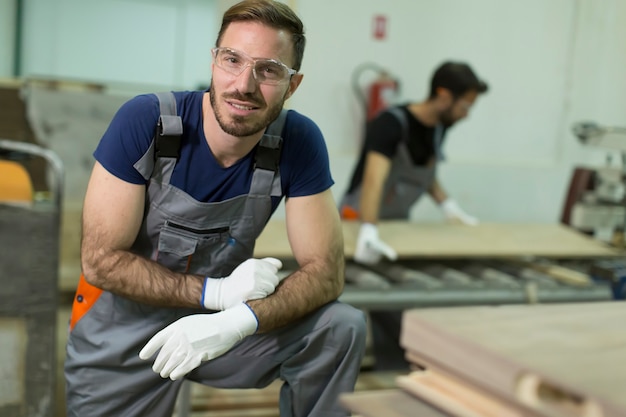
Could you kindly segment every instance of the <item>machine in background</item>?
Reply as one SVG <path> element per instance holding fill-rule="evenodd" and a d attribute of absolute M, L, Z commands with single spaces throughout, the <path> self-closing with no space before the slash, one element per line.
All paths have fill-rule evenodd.
<path fill-rule="evenodd" d="M 597 146 L 621 153 L 621 160 L 619 164 L 612 162 L 611 154 L 607 155 L 607 165 L 596 169 L 580 167 L 575 168 L 570 184 L 561 220 L 562 222 L 590 235 L 601 236 L 602 232 L 608 233 L 612 244 L 618 247 L 624 248 L 624 235 L 626 216 L 626 128 L 601 126 L 593 122 L 580 122 L 573 125 L 572 130 L 574 134 L 585 146 Z"/>

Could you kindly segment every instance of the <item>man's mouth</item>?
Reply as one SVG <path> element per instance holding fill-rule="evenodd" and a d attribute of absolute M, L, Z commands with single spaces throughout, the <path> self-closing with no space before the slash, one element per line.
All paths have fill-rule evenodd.
<path fill-rule="evenodd" d="M 247 111 L 252 110 L 256 108 L 255 106 L 245 105 L 233 103 L 230 103 L 230 105 L 238 109 Z"/>

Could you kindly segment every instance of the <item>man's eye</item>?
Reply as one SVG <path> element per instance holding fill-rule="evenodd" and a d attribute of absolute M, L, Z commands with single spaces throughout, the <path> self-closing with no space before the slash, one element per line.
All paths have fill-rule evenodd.
<path fill-rule="evenodd" d="M 275 75 L 280 73 L 280 68 L 277 64 L 267 63 L 269 64 L 259 65 L 258 71 L 259 70 L 268 75 Z"/>
<path fill-rule="evenodd" d="M 223 61 L 230 64 L 237 64 L 241 62 L 241 58 L 238 56 L 234 54 L 225 54 L 223 57 Z"/>

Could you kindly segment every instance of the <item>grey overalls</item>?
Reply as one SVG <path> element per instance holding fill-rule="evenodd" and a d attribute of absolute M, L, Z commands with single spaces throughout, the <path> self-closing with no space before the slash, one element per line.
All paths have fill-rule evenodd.
<path fill-rule="evenodd" d="M 169 183 L 176 161 L 178 145 L 172 146 L 168 139 L 174 139 L 182 133 L 182 123 L 176 113 L 173 95 L 159 95 L 162 115 L 159 120 L 159 131 L 147 152 L 134 166 L 149 180 L 146 195 L 146 214 L 132 251 L 162 264 L 175 271 L 218 277 L 229 275 L 236 266 L 253 255 L 255 241 L 271 215 L 271 196 L 282 196 L 279 166 L 282 127 L 288 111 L 283 111 L 262 137 L 255 156 L 255 166 L 249 194 L 214 203 L 202 203 Z M 361 311 L 334 301 L 298 322 L 298 326 L 288 326 L 277 331 L 249 336 L 221 357 L 205 363 L 187 375 L 188 379 L 216 387 L 259 388 L 267 385 L 277 378 L 285 380 L 280 399 L 281 416 L 345 416 L 336 403 L 338 393 L 351 390 L 358 375 L 365 337 L 365 323 Z M 163 379 L 151 370 L 153 360 L 139 360 L 138 352 L 154 334 L 179 318 L 190 314 L 209 313 L 199 309 L 170 309 L 153 307 L 102 291 L 87 313 L 75 322 L 69 338 L 65 365 L 68 416 L 142 416 L 159 417 L 171 416 L 181 381 Z M 76 297 L 82 297 L 80 284 Z"/>
<path fill-rule="evenodd" d="M 408 122 L 404 111 L 397 107 L 392 107 L 386 110 L 397 118 L 402 125 L 403 137 L 398 146 L 396 154 L 393 159 L 388 177 L 384 185 L 379 214 L 379 219 L 408 219 L 412 205 L 431 187 L 435 179 L 436 167 L 436 161 L 432 160 L 425 166 L 416 166 L 413 162 L 408 148 L 409 136 Z M 341 207 L 348 206 L 358 213 L 360 209 L 360 201 L 362 189 L 362 184 L 350 193 L 345 195 L 342 200 Z M 443 135 L 443 129 L 442 125 L 437 125 L 433 139 L 435 152 L 437 159 L 441 159 L 441 143 Z"/>

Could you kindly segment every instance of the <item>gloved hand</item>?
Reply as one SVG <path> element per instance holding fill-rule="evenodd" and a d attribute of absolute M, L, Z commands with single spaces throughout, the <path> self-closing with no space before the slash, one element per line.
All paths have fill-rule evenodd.
<path fill-rule="evenodd" d="M 384 256 L 393 261 L 397 259 L 397 254 L 395 250 L 379 238 L 377 225 L 369 223 L 363 223 L 360 228 L 354 258 L 355 261 L 363 264 L 374 264 L 379 262 L 382 256 Z"/>
<path fill-rule="evenodd" d="M 274 258 L 264 258 L 262 259 L 249 259 L 240 264 L 228 277 L 222 278 L 213 278 L 209 277 L 205 278 L 201 303 L 206 309 L 222 311 L 245 301 L 264 298 L 273 293 L 280 280 L 276 272 L 282 267 L 281 261 Z"/>
<path fill-rule="evenodd" d="M 454 199 L 449 198 L 441 203 L 440 208 L 442 209 L 447 220 L 453 222 L 458 222 L 467 225 L 476 225 L 479 223 L 478 219 L 468 214 L 462 210 L 458 204 Z"/>
<path fill-rule="evenodd" d="M 160 374 L 164 378 L 168 377 L 173 380 L 179 379 L 199 366 L 201 362 L 213 359 L 220 356 L 245 337 L 252 334 L 257 330 L 258 324 L 255 314 L 246 304 L 241 303 L 236 306 L 223 311 L 210 314 L 197 314 L 184 317 L 176 321 L 154 335 L 140 351 L 139 356 L 142 360 L 148 360 L 157 350 L 161 349 L 152 366 L 153 371 Z"/>

